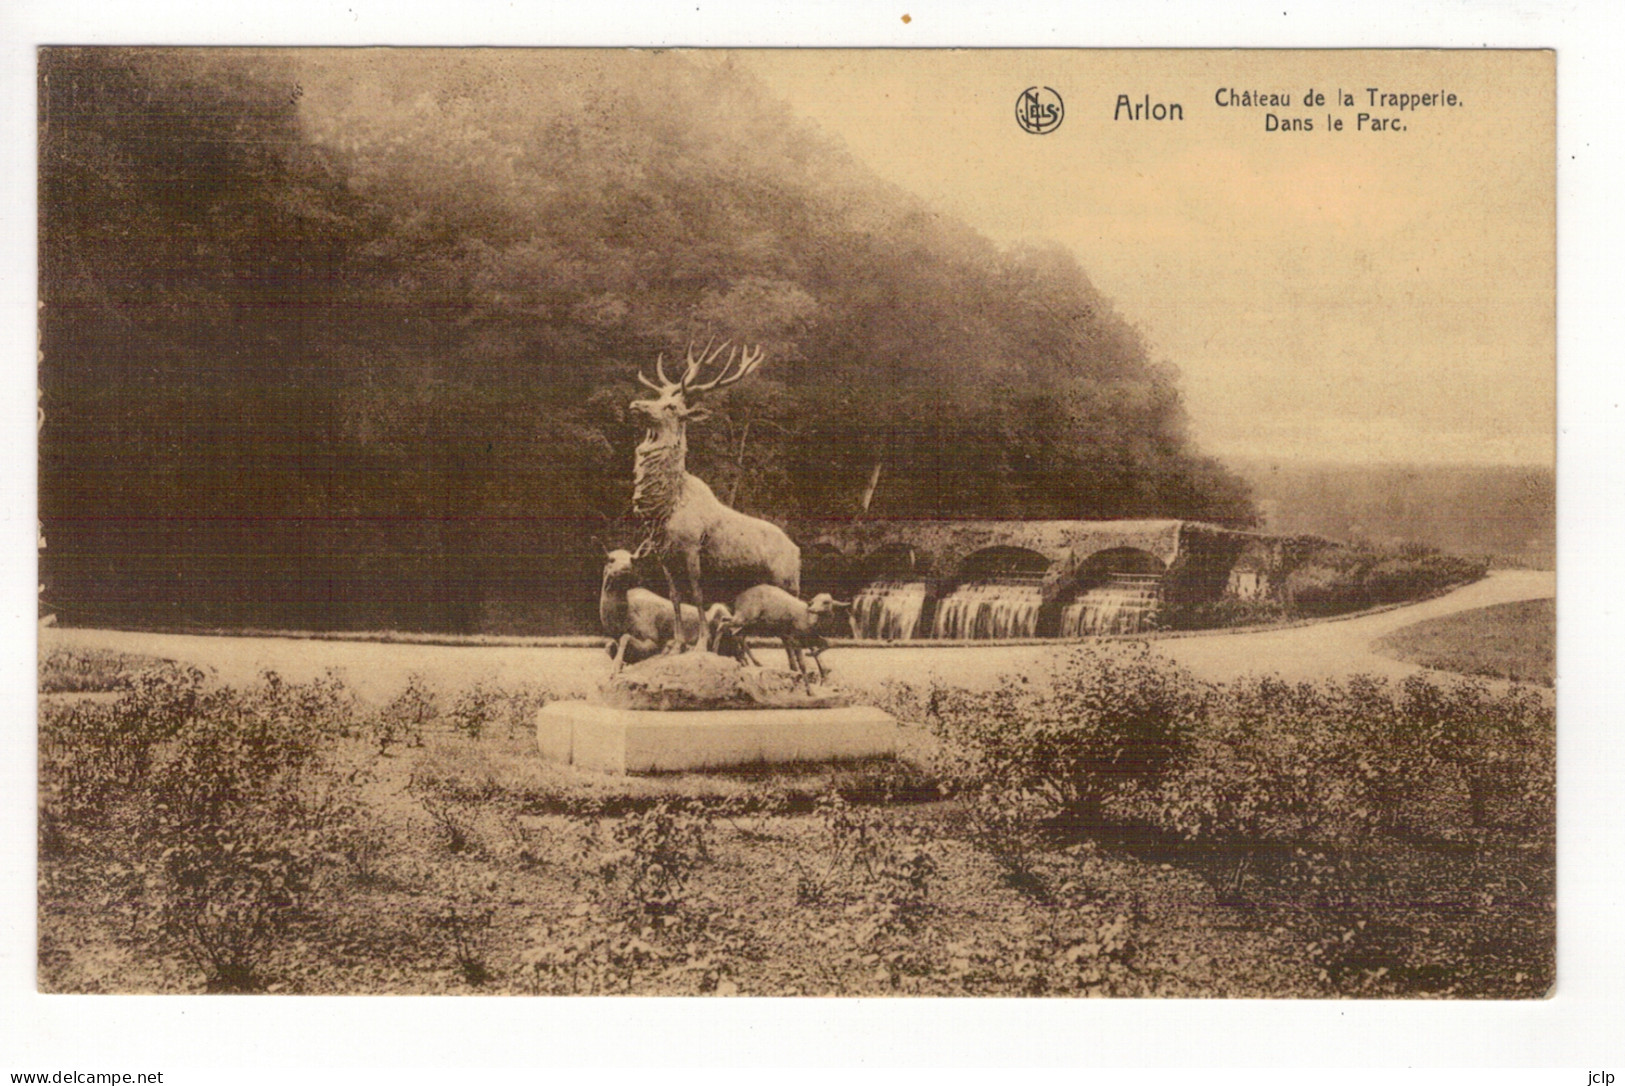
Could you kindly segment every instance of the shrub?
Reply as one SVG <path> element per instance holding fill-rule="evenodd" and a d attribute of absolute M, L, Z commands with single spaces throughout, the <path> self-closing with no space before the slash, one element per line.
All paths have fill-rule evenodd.
<path fill-rule="evenodd" d="M 915 830 L 895 840 L 882 854 L 874 873 L 871 902 L 879 908 L 873 923 L 883 931 L 898 928 L 912 932 L 929 911 L 931 885 L 938 872 L 938 865 L 922 833 Z"/>
<path fill-rule="evenodd" d="M 50 650 L 39 662 L 39 692 L 44 693 L 114 692 L 126 688 L 134 674 L 150 669 L 175 667 L 171 662 L 152 657 L 101 649 L 73 649 L 60 647 Z"/>
<path fill-rule="evenodd" d="M 1285 579 L 1285 589 L 1289 606 L 1295 614 L 1311 617 L 1324 616 L 1362 609 L 1369 604 L 1362 582 L 1359 565 L 1333 565 L 1319 559 L 1294 569 Z"/>
<path fill-rule="evenodd" d="M 359 768 L 342 765 L 330 746 L 332 721 L 304 714 L 298 706 L 327 695 L 296 687 L 268 673 L 257 686 L 241 691 L 220 688 L 200 697 L 153 768 L 143 791 L 139 842 L 143 852 L 154 859 L 156 907 L 162 931 L 204 970 L 210 990 L 246 990 L 260 986 L 265 955 L 299 915 L 320 869 L 341 858 L 357 812 Z"/>
<path fill-rule="evenodd" d="M 937 688 L 929 697 L 928 712 L 934 727 L 954 748 L 947 774 L 965 784 L 995 783 L 1047 798 L 1057 815 L 1088 824 L 1099 824 L 1104 802 L 1122 790 L 1155 784 L 1188 757 L 1198 728 L 1205 716 L 1206 688 L 1144 644 L 1127 649 L 1090 647 L 1073 650 L 1048 689 L 1039 689 L 1017 679 L 988 694 Z"/>
<path fill-rule="evenodd" d="M 1001 869 L 1008 884 L 1040 901 L 1047 901 L 1050 895 L 1033 862 L 1043 823 L 1054 814 L 1054 808 L 1048 797 L 1020 787 L 990 782 L 983 784 L 967 798 L 962 812 L 971 842 L 994 859 Z"/>
<path fill-rule="evenodd" d="M 1305 616 L 1323 616 L 1425 597 L 1449 587 L 1478 580 L 1488 571 L 1486 561 L 1432 553 L 1420 553 L 1413 546 L 1387 552 L 1369 545 L 1323 550 L 1311 561 L 1292 571 L 1285 580 L 1286 594 L 1290 610 Z"/>
<path fill-rule="evenodd" d="M 419 802 L 440 832 L 445 846 L 452 853 L 472 852 L 478 837 L 471 814 L 466 810 L 463 802 L 455 798 L 438 794 L 420 784 L 418 778 L 414 776 L 409 782 L 408 789 L 418 796 Z"/>
<path fill-rule="evenodd" d="M 334 737 L 355 737 L 363 734 L 364 717 L 357 698 L 337 671 L 330 669 L 307 683 L 288 683 L 273 671 L 263 671 L 259 678 L 261 695 L 274 704 L 279 711 L 300 722 L 300 727 L 324 739 Z"/>
<path fill-rule="evenodd" d="M 163 883 L 159 922 L 205 972 L 210 991 L 252 991 L 264 984 L 260 973 L 264 952 L 299 906 L 309 886 L 310 866 L 297 851 L 271 843 L 249 830 L 246 841 L 227 835 L 179 841 L 163 852 Z"/>
<path fill-rule="evenodd" d="M 91 835 L 109 819 L 116 796 L 127 793 L 139 779 L 134 770 L 138 754 L 122 720 L 109 705 L 77 703 L 68 705 L 46 704 L 41 706 L 39 739 L 40 797 L 40 846 L 44 854 L 63 853 L 88 843 Z"/>
<path fill-rule="evenodd" d="M 1146 822 L 1193 845 L 1221 903 L 1241 901 L 1245 881 L 1263 857 L 1288 855 L 1293 846 L 1312 843 L 1329 849 L 1348 846 L 1370 831 L 1374 809 L 1368 798 L 1367 777 L 1359 766 L 1359 746 L 1339 727 L 1341 688 L 1308 684 L 1290 685 L 1273 678 L 1242 680 L 1214 693 L 1208 725 L 1202 729 L 1188 763 L 1154 789 L 1142 789 L 1123 795 L 1114 813 Z"/>
<path fill-rule="evenodd" d="M 854 869 L 861 868 L 871 876 L 878 870 L 885 846 L 883 824 L 878 814 L 869 807 L 852 805 L 836 791 L 831 790 L 819 796 L 815 802 L 815 811 L 830 841 L 829 855 L 832 867 L 843 866 Z"/>
<path fill-rule="evenodd" d="M 144 670 L 133 677 L 128 690 L 115 701 L 113 709 L 132 745 L 137 762 L 137 772 L 143 770 L 150 759 L 153 745 L 174 735 L 196 711 L 205 694 L 206 675 L 197 668 L 176 666 Z"/>
<path fill-rule="evenodd" d="M 428 753 L 417 762 L 408 781 L 408 790 L 418 801 L 441 834 L 441 842 L 449 852 L 501 856 L 523 851 L 518 821 L 520 805 L 516 797 L 495 778 L 492 766 L 479 749 L 438 740 L 430 744 Z"/>
<path fill-rule="evenodd" d="M 42 846 L 47 853 L 88 844 L 93 833 L 106 828 L 122 803 L 133 799 L 146 777 L 158 745 L 173 737 L 197 706 L 203 694 L 205 677 L 198 669 L 164 666 L 132 676 L 124 692 L 113 703 L 46 703 L 41 706 L 39 741 Z"/>
<path fill-rule="evenodd" d="M 804 871 L 797 887 L 798 899 L 807 904 L 824 899 L 837 868 L 859 875 L 868 918 L 856 942 L 865 943 L 879 935 L 913 930 L 929 909 L 930 886 L 939 869 L 927 841 L 918 830 L 900 833 L 874 808 L 849 804 L 838 792 L 829 791 L 817 799 L 814 809 L 829 838 L 829 867 L 822 880 L 810 878 Z"/>
<path fill-rule="evenodd" d="M 1405 554 L 1400 557 L 1377 562 L 1366 572 L 1364 584 L 1371 604 L 1382 604 L 1417 599 L 1457 584 L 1469 583 L 1480 579 L 1487 573 L 1487 561 L 1440 554 Z"/>
<path fill-rule="evenodd" d="M 446 714 L 447 721 L 454 730 L 472 739 L 478 739 L 483 733 L 487 725 L 495 722 L 504 715 L 503 694 L 481 682 L 477 682 L 457 695 Z"/>
<path fill-rule="evenodd" d="M 1242 680 L 1217 690 L 1191 759 L 1157 787 L 1120 792 L 1112 813 L 1120 818 L 1146 823 L 1193 846 L 1222 901 L 1239 900 L 1248 875 L 1263 874 L 1259 860 L 1276 860 L 1269 874 L 1281 879 L 1320 864 L 1315 885 L 1328 885 L 1348 874 L 1351 855 L 1375 835 L 1405 828 L 1445 837 L 1498 820 L 1526 826 L 1551 825 L 1554 772 L 1552 715 L 1536 694 L 1515 687 L 1498 695 L 1476 680 L 1439 681 L 1417 673 L 1398 687 L 1361 675 L 1346 682 L 1290 685 L 1273 678 Z M 1451 815 L 1453 795 L 1468 796 L 1465 820 Z"/>
<path fill-rule="evenodd" d="M 1470 824 L 1479 829 L 1498 821 L 1527 826 L 1550 825 L 1555 815 L 1555 735 L 1553 715 L 1535 691 L 1515 685 L 1496 695 L 1482 679 L 1464 678 L 1440 685 L 1419 672 L 1403 682 L 1398 711 L 1421 762 L 1434 771 L 1456 775 L 1467 792 Z"/>
<path fill-rule="evenodd" d="M 475 877 L 467 872 L 455 872 L 452 884 L 445 899 L 430 916 L 429 925 L 446 940 L 451 956 L 464 980 L 472 986 L 479 987 L 493 979 L 493 974 L 486 961 L 486 945 L 497 910 L 492 898 L 497 888 L 496 880 Z"/>
<path fill-rule="evenodd" d="M 737 988 L 726 976 L 746 949 L 738 936 L 729 934 L 712 911 L 688 907 L 691 876 L 710 856 L 711 813 L 704 807 L 663 801 L 621 817 L 610 829 L 611 851 L 602 851 L 601 822 L 589 824 L 581 859 L 590 863 L 596 853 L 597 874 L 607 894 L 600 898 L 601 914 L 586 902 L 576 906 L 566 918 L 534 927 L 520 961 L 519 978 L 530 990 L 543 994 L 601 994 L 629 992 L 640 974 L 658 972 L 653 990 L 730 994 Z"/>
<path fill-rule="evenodd" d="M 1241 599 L 1226 597 L 1220 599 L 1191 603 L 1178 603 L 1166 606 L 1155 614 L 1155 624 L 1158 628 L 1170 630 L 1192 630 L 1236 627 L 1281 622 L 1291 617 L 1286 607 L 1281 601 L 1273 599 Z"/>
<path fill-rule="evenodd" d="M 390 746 L 397 744 L 418 747 L 423 745 L 426 730 L 440 716 L 439 699 L 420 673 L 410 674 L 403 690 L 380 710 L 373 723 L 373 733 L 380 754 L 387 753 Z"/>
<path fill-rule="evenodd" d="M 472 739 L 479 739 L 489 727 L 502 726 L 509 736 L 530 730 L 535 713 L 550 700 L 550 695 L 540 688 L 527 686 L 511 691 L 478 681 L 458 693 L 446 713 L 446 718 L 453 730 Z"/>
<path fill-rule="evenodd" d="M 708 839 L 711 827 L 710 817 L 703 807 L 692 810 L 662 800 L 645 811 L 628 813 L 619 820 L 611 833 L 617 849 L 601 861 L 600 874 L 607 883 L 622 878 L 627 899 L 634 909 L 654 918 L 672 917 L 684 900 L 690 874 L 709 856 Z"/>

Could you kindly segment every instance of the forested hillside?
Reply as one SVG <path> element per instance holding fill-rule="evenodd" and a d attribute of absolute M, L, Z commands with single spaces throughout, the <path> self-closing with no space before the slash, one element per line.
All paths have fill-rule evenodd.
<path fill-rule="evenodd" d="M 1176 382 L 1064 250 L 1004 250 L 875 177 L 724 60 L 667 53 L 536 51 L 45 50 L 40 59 L 42 427 L 40 475 L 47 598 L 65 621 L 557 632 L 590 623 L 598 544 L 626 544 L 637 369 L 712 334 L 764 346 L 761 374 L 713 403 L 714 417 L 693 431 L 690 467 L 739 507 L 772 518 L 854 515 L 878 468 L 869 516 L 1187 517 L 1240 526 L 1255 522 L 1245 484 L 1191 447 Z"/>

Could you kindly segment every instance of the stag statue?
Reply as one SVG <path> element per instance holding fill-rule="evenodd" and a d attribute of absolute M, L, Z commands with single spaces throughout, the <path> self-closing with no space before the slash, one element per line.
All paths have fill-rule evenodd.
<path fill-rule="evenodd" d="M 763 357 L 761 349 L 731 349 L 727 343 L 695 355 L 690 344 L 681 376 L 675 382 L 664 374 L 663 355 L 657 358 L 656 381 L 639 372 L 637 379 L 656 394 L 654 399 L 632 401 L 630 408 L 649 416 L 649 428 L 636 453 L 633 506 L 646 534 L 643 549 L 655 553 L 666 575 L 674 612 L 690 602 L 703 616 L 705 591 L 729 600 L 753 585 L 770 584 L 798 596 L 800 579 L 800 550 L 783 531 L 772 523 L 734 511 L 718 499 L 706 483 L 686 471 L 687 424 L 707 417 L 708 411 L 697 403 L 702 394 L 737 383 L 755 371 Z M 675 640 L 676 652 L 690 648 L 686 629 Z M 706 380 L 704 376 L 726 349 L 728 358 Z"/>

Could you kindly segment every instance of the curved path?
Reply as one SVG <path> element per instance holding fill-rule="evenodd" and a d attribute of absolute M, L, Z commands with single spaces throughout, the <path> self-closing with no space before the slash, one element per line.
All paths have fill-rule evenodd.
<path fill-rule="evenodd" d="M 1399 678 L 1424 668 L 1372 652 L 1373 642 L 1409 625 L 1448 614 L 1528 599 L 1556 598 L 1556 572 L 1512 570 L 1491 572 L 1485 579 L 1431 600 L 1377 613 L 1283 629 L 1162 641 L 1158 647 L 1202 678 L 1221 680 L 1249 673 L 1277 673 L 1288 680 L 1365 673 Z"/>
<path fill-rule="evenodd" d="M 414 671 L 443 689 L 456 689 L 482 679 L 506 686 L 535 681 L 564 696 L 589 692 L 607 672 L 610 664 L 602 651 L 586 648 L 433 645 L 263 637 L 226 637 L 47 627 L 40 629 L 41 650 L 59 647 L 101 648 L 159 656 L 214 669 L 223 681 L 242 684 L 268 667 L 295 681 L 305 681 L 332 667 L 363 697 L 382 701 L 399 691 Z M 1223 680 L 1250 673 L 1276 673 L 1291 680 L 1365 672 L 1398 678 L 1421 668 L 1371 652 L 1373 640 L 1424 619 L 1511 601 L 1555 597 L 1556 577 L 1552 571 L 1496 571 L 1483 580 L 1432 600 L 1379 613 L 1279 629 L 1161 638 L 1151 644 L 1204 679 Z M 1071 645 L 956 647 L 834 648 L 825 659 L 837 678 L 861 685 L 893 680 L 924 682 L 934 679 L 961 686 L 990 685 L 1006 672 L 1040 677 L 1053 671 Z M 765 664 L 774 661 L 778 650 L 757 650 Z"/>

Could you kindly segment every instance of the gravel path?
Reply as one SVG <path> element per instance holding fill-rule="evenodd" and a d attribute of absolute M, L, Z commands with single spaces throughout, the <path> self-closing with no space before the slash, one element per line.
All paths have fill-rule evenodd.
<path fill-rule="evenodd" d="M 105 648 L 178 660 L 214 669 L 224 682 L 251 681 L 262 669 L 272 668 L 295 682 L 308 680 L 333 667 L 364 697 L 383 701 L 401 689 L 414 671 L 440 687 L 454 689 L 481 679 L 508 686 L 537 681 L 562 694 L 587 693 L 610 669 L 604 652 L 588 648 L 430 645 L 259 637 L 223 637 L 47 627 L 40 630 L 42 652 L 56 647 Z M 1372 641 L 1420 620 L 1517 600 L 1555 597 L 1556 577 L 1551 571 L 1496 571 L 1482 581 L 1433 600 L 1385 612 L 1283 629 L 1159 639 L 1156 648 L 1203 678 L 1222 680 L 1249 673 L 1277 673 L 1290 680 L 1362 672 L 1397 677 L 1421 669 L 1371 652 Z M 973 647 L 834 648 L 825 657 L 836 678 L 860 684 L 895 679 L 923 682 L 934 678 L 966 687 L 989 684 L 1005 673 L 1045 674 L 1068 649 L 1065 644 Z M 770 665 L 781 656 L 777 650 L 758 650 L 758 657 Z"/>

